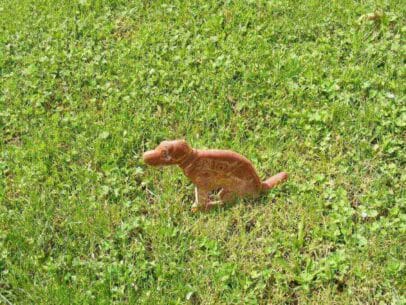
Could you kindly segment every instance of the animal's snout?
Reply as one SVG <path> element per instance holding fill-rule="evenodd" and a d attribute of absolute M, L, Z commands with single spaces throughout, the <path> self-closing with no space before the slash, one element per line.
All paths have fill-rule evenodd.
<path fill-rule="evenodd" d="M 150 150 L 152 151 L 148 151 L 143 154 L 143 158 L 145 163 L 149 165 L 155 166 L 160 164 L 160 155 L 159 151 L 155 150 Z"/>

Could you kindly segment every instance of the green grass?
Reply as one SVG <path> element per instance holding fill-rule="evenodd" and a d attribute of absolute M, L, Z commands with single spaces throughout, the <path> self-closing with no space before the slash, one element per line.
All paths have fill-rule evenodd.
<path fill-rule="evenodd" d="M 210 1 L 90 1 L 0 0 L 0 304 L 405 304 L 406 186 L 405 11 L 405 1 Z M 144 166 L 141 153 L 156 146 L 163 139 L 186 138 L 193 147 L 233 149 L 252 160 L 263 179 L 284 169 L 291 174 L 289 181 L 258 200 L 247 200 L 207 213 L 192 215 L 193 187 L 176 167 L 158 170 Z M 376 11 L 384 12 L 383 17 L 371 22 L 360 16 Z"/>

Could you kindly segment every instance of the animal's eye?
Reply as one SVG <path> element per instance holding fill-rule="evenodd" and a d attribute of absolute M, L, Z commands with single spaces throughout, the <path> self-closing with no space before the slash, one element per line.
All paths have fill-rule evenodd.
<path fill-rule="evenodd" d="M 166 150 L 162 150 L 162 156 L 164 160 L 169 160 L 170 158 L 169 152 L 165 149 Z"/>

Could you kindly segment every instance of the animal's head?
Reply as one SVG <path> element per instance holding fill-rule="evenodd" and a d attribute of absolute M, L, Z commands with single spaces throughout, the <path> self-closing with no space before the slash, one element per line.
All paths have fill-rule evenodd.
<path fill-rule="evenodd" d="M 143 156 L 144 161 L 149 165 L 155 166 L 170 165 L 178 164 L 184 160 L 192 151 L 191 147 L 187 143 L 185 140 L 174 140 L 172 141 L 163 141 L 153 150 L 145 152 Z"/>

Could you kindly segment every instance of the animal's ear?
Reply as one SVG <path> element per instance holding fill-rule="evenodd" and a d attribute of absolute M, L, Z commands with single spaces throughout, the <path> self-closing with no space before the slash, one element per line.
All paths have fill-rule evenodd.
<path fill-rule="evenodd" d="M 185 139 L 181 139 L 181 142 L 183 146 L 184 147 L 189 151 L 192 149 L 190 145 L 189 145 Z"/>
<path fill-rule="evenodd" d="M 189 145 L 187 141 L 187 140 L 182 138 L 180 141 L 182 142 L 182 144 L 188 147 L 189 147 Z"/>

